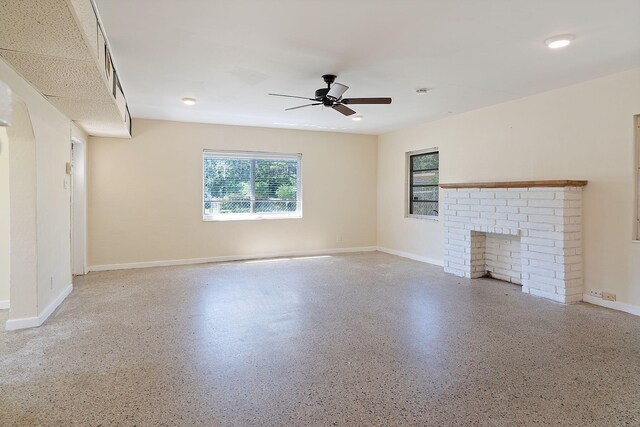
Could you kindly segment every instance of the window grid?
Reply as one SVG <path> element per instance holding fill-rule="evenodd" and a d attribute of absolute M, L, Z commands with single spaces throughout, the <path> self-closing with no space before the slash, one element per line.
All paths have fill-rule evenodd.
<path fill-rule="evenodd" d="M 296 154 L 230 152 L 214 152 L 205 150 L 203 157 L 203 219 L 210 220 L 279 218 L 301 217 L 301 155 Z"/>
<path fill-rule="evenodd" d="M 408 211 L 410 216 L 431 217 L 437 217 L 439 204 L 439 151 L 429 151 L 413 154 L 409 154 L 409 189 Z"/>

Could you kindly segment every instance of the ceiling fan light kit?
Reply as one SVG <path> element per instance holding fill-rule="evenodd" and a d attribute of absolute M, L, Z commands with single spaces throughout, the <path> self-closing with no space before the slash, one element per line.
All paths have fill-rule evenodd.
<path fill-rule="evenodd" d="M 328 86 L 325 88 L 316 89 L 314 98 L 270 93 L 269 95 L 309 100 L 313 103 L 302 105 L 285 109 L 285 111 L 297 109 L 310 106 L 321 105 L 331 108 L 346 116 L 350 116 L 357 113 L 346 105 L 351 104 L 391 104 L 392 98 L 342 98 L 343 94 L 350 88 L 340 83 L 335 82 L 336 76 L 332 74 L 326 74 L 321 77 Z"/>

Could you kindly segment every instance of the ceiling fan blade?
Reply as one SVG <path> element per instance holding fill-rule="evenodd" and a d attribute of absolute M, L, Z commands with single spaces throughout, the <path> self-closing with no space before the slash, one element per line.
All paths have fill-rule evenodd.
<path fill-rule="evenodd" d="M 391 104 L 392 100 L 391 98 L 346 98 L 341 101 L 341 103 L 346 104 Z"/>
<path fill-rule="evenodd" d="M 338 83 L 333 83 L 329 91 L 326 95 L 326 97 L 334 101 L 340 99 L 341 97 L 349 88 L 348 86 Z"/>
<path fill-rule="evenodd" d="M 344 105 L 340 104 L 335 104 L 332 108 L 336 110 L 346 116 L 349 116 L 355 114 L 355 111 Z"/>
<path fill-rule="evenodd" d="M 308 104 L 295 107 L 285 109 L 285 111 L 297 109 L 310 106 L 320 105 L 323 103 L 311 103 L 313 104 Z"/>
<path fill-rule="evenodd" d="M 296 96 L 286 95 L 280 94 L 276 94 L 270 93 L 267 95 L 276 96 L 285 97 L 302 99 L 314 101 L 317 99 L 312 98 Z"/>

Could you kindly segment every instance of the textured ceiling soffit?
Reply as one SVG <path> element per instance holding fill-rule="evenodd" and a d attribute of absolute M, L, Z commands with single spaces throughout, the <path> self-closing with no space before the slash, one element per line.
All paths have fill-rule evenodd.
<path fill-rule="evenodd" d="M 51 103 L 62 111 L 75 121 L 96 121 L 96 122 L 117 124 L 122 127 L 122 120 L 114 103 L 110 101 L 84 100 L 79 100 L 66 98 L 52 97 L 47 97 Z"/>
<path fill-rule="evenodd" d="M 55 0 L 0 0 L 0 20 L 3 24 L 0 28 L 0 48 L 10 50 L 71 59 L 84 60 L 93 60 L 75 21 L 65 1 Z"/>
<path fill-rule="evenodd" d="M 58 58 L 8 51 L 0 51 L 0 55 L 12 64 L 13 68 L 36 87 L 44 94 L 50 96 L 63 97 L 75 99 L 108 100 L 110 95 L 106 86 L 100 77 L 98 69 L 93 61 L 82 61 Z"/>

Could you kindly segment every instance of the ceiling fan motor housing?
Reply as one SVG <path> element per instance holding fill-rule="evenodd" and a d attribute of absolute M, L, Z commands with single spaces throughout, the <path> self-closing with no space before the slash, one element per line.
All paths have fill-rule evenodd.
<path fill-rule="evenodd" d="M 315 99 L 319 101 L 328 106 L 332 105 L 330 99 L 326 98 L 326 94 L 329 92 L 329 88 L 320 88 L 315 91 Z"/>

